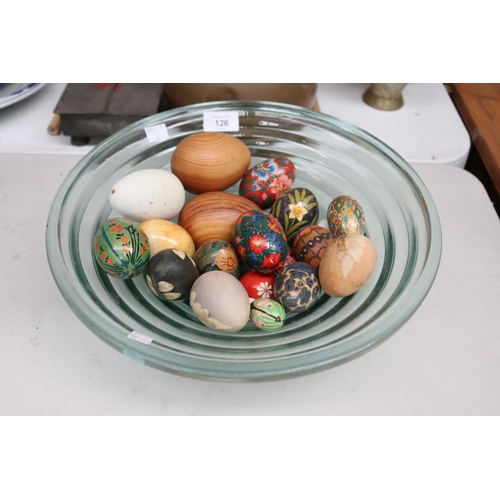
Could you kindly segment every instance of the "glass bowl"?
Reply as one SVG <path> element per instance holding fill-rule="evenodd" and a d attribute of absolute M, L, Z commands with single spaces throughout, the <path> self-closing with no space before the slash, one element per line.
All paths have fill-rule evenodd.
<path fill-rule="evenodd" d="M 94 334 L 122 353 L 149 366 L 183 375 L 222 380 L 260 380 L 299 375 L 344 363 L 370 350 L 395 333 L 414 313 L 427 295 L 437 273 L 441 252 L 441 229 L 435 205 L 423 182 L 405 160 L 380 140 L 351 124 L 319 112 L 291 105 L 257 101 L 224 101 L 189 106 L 154 115 L 125 128 L 99 144 L 78 163 L 60 187 L 49 213 L 46 238 L 48 260 L 56 283 L 72 310 Z M 323 295 L 309 311 L 288 316 L 283 328 L 274 332 L 259 331 L 250 321 L 243 330 L 232 334 L 219 333 L 204 326 L 195 316 L 186 302 L 163 302 L 148 289 L 144 274 L 130 280 L 120 280 L 110 277 L 95 264 L 92 252 L 94 234 L 105 221 L 115 215 L 108 201 L 108 192 L 116 181 L 129 173 L 146 168 L 170 169 L 171 156 L 177 144 L 188 135 L 203 130 L 203 119 L 212 113 L 236 111 L 239 117 L 239 131 L 230 133 L 246 143 L 252 154 L 251 167 L 266 158 L 284 156 L 291 159 L 298 171 L 294 186 L 308 188 L 317 196 L 320 206 L 320 219 L 325 219 L 328 204 L 339 195 L 353 196 L 363 207 L 366 218 L 366 233 L 377 249 L 378 259 L 375 271 L 366 285 L 350 297 L 339 299 Z M 238 193 L 238 183 L 227 191 Z"/>

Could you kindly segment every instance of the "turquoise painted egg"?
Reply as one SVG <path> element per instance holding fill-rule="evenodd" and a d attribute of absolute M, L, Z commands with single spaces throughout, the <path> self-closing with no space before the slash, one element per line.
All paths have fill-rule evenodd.
<path fill-rule="evenodd" d="M 140 274 L 145 270 L 149 260 L 150 250 L 146 233 L 140 229 L 139 225 L 128 219 L 124 218 L 113 218 L 106 221 L 95 234 L 93 252 L 94 258 L 98 265 L 108 274 L 113 277 L 120 279 L 125 279 L 132 278 Z"/>
<path fill-rule="evenodd" d="M 296 313 L 305 311 L 311 307 L 319 298 L 321 293 L 321 289 L 317 275 L 314 269 L 311 265 L 304 262 L 297 262 L 286 266 L 275 275 L 274 288 L 275 299 L 284 307 L 286 311 Z"/>
<path fill-rule="evenodd" d="M 286 312 L 281 304 L 274 300 L 266 298 L 260 298 L 253 301 L 250 308 L 250 318 L 254 325 L 259 329 L 265 331 L 274 331 L 280 329 L 284 324 L 286 317 Z"/>
<path fill-rule="evenodd" d="M 199 270 L 200 274 L 211 271 L 220 271 L 227 272 L 237 278 L 241 276 L 241 263 L 239 259 L 234 246 L 230 243 L 224 240 L 212 240 L 201 245 L 196 251 L 193 258 Z"/>
<path fill-rule="evenodd" d="M 287 247 L 286 237 L 282 227 L 276 218 L 270 214 L 259 210 L 251 210 L 243 213 L 237 218 L 234 229 L 234 244 L 238 255 L 243 262 L 248 266 L 265 274 L 271 274 L 276 272 L 284 266 L 287 255 Z"/>
<path fill-rule="evenodd" d="M 365 229 L 365 217 L 363 209 L 355 199 L 351 197 L 343 195 L 336 198 L 329 204 L 327 211 L 327 219 L 330 230 L 335 237 L 338 237 L 349 234 L 359 234 L 364 235 Z"/>
<path fill-rule="evenodd" d="M 293 163 L 287 157 L 267 159 L 250 168 L 240 181 L 239 190 L 239 195 L 249 199 L 263 209 L 269 208 L 278 196 L 291 189 L 296 176 L 296 169 Z"/>
<path fill-rule="evenodd" d="M 293 188 L 293 189 L 278 196 L 271 207 L 271 214 L 277 218 L 284 230 L 286 235 L 287 241 L 292 244 L 299 230 L 308 225 L 317 223 L 319 215 L 319 205 L 316 196 L 309 190 L 305 188 Z"/>

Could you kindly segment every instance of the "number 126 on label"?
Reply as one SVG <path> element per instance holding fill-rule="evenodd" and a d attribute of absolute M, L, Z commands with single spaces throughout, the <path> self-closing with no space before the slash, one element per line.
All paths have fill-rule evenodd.
<path fill-rule="evenodd" d="M 205 132 L 216 131 L 222 132 L 227 131 L 239 131 L 239 116 L 238 111 L 225 111 L 223 112 L 205 112 L 203 115 L 203 129 Z"/>

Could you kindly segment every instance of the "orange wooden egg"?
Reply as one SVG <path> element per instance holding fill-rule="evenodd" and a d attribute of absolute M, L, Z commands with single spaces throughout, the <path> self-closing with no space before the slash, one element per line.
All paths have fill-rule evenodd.
<path fill-rule="evenodd" d="M 256 204 L 245 198 L 231 193 L 216 191 L 201 194 L 195 197 L 185 204 L 179 215 L 178 224 L 189 232 L 195 244 L 196 248 L 209 241 L 214 240 L 223 240 L 233 243 L 233 232 L 236 221 L 241 214 L 249 210 L 261 210 Z"/>
<path fill-rule="evenodd" d="M 250 150 L 243 141 L 231 135 L 219 132 L 200 132 L 188 136 L 179 143 L 173 153 L 171 161 L 171 172 L 178 177 L 187 191 L 197 194 L 214 191 L 222 191 L 230 187 L 240 180 L 246 172 L 250 164 L 251 158 Z"/>

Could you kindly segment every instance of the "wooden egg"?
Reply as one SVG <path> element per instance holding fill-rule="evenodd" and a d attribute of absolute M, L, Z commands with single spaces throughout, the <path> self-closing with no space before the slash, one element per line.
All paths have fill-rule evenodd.
<path fill-rule="evenodd" d="M 174 248 L 182 250 L 187 253 L 192 258 L 195 253 L 195 246 L 191 236 L 186 230 L 174 222 L 161 219 L 149 219 L 141 223 L 140 227 L 147 235 L 150 247 L 150 257 L 152 257 L 161 250 L 168 248 Z"/>
<path fill-rule="evenodd" d="M 271 274 L 267 274 L 261 273 L 255 270 L 249 270 L 240 277 L 240 281 L 245 288 L 250 299 L 260 299 L 258 298 L 274 299 L 274 283 L 275 277 Z"/>
<path fill-rule="evenodd" d="M 179 215 L 178 223 L 190 234 L 197 248 L 209 241 L 214 240 L 224 240 L 233 243 L 233 229 L 237 219 L 243 213 L 249 210 L 259 210 L 259 207 L 251 201 L 232 193 L 216 191 L 198 195 L 185 204 Z"/>
<path fill-rule="evenodd" d="M 351 197 L 342 195 L 336 198 L 330 203 L 327 209 L 327 220 L 331 231 L 335 237 L 356 233 L 364 235 L 365 229 L 365 217 L 363 209 L 355 199 Z"/>
<path fill-rule="evenodd" d="M 255 326 L 259 329 L 265 331 L 274 331 L 280 329 L 284 324 L 286 317 L 286 311 L 279 302 L 266 298 L 260 298 L 252 302 L 251 307 L 251 315 L 250 317 Z"/>
<path fill-rule="evenodd" d="M 332 245 L 327 248 L 323 256 L 318 270 L 319 280 L 322 288 L 328 295 L 336 297 L 346 297 L 358 291 L 361 287 L 365 285 L 375 269 L 377 257 L 375 246 L 368 238 L 355 232 L 354 234 L 345 235 L 335 239 Z"/>
<path fill-rule="evenodd" d="M 199 132 L 191 135 L 182 140 L 177 146 L 172 156 L 171 163 L 172 173 L 178 177 L 187 191 L 197 194 L 214 191 L 222 191 L 230 187 L 241 179 L 250 165 L 251 155 L 250 151 L 244 142 L 231 135 L 219 132 Z"/>

